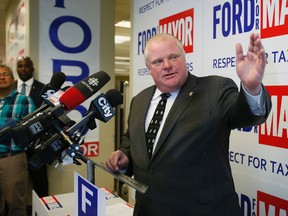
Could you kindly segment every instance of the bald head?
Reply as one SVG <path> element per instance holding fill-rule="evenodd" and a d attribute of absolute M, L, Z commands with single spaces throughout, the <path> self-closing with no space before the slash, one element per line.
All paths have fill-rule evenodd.
<path fill-rule="evenodd" d="M 20 79 L 24 82 L 28 80 L 33 77 L 34 68 L 33 63 L 33 61 L 28 57 L 27 57 L 22 56 L 17 59 L 17 72 Z"/>

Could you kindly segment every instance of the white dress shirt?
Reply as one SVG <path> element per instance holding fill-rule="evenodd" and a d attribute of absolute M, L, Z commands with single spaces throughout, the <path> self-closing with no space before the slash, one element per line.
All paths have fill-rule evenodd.
<path fill-rule="evenodd" d="M 162 130 L 168 114 L 179 92 L 179 90 L 169 93 L 171 94 L 167 101 L 164 114 L 163 117 L 162 122 L 160 126 L 157 134 L 155 140 L 153 147 L 153 153 L 155 149 L 155 148 Z M 145 122 L 145 131 L 149 130 L 148 129 L 149 124 L 152 118 L 156 108 L 158 104 L 161 99 L 161 96 L 162 92 L 158 89 L 157 88 L 150 103 L 150 105 Z"/>
<path fill-rule="evenodd" d="M 33 77 L 31 78 L 25 82 L 26 86 L 26 90 L 25 95 L 28 96 L 29 96 L 30 92 L 32 88 L 32 85 L 34 81 L 34 78 Z M 17 82 L 17 91 L 20 92 L 21 92 L 22 85 L 24 82 L 20 79 L 18 79 Z"/>

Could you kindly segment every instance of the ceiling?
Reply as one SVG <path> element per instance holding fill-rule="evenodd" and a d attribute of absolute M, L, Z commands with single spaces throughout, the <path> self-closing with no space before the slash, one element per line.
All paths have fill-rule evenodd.
<path fill-rule="evenodd" d="M 129 67 L 130 63 L 129 58 L 130 58 L 129 54 L 130 48 L 130 42 L 123 42 L 125 43 L 115 45 L 115 69 L 116 75 L 121 76 L 129 76 Z M 130 0 L 115 0 L 115 23 L 116 23 L 123 20 L 130 21 Z M 0 0 L 0 47 L 5 47 L 5 18 L 6 16 L 5 11 L 7 6 L 9 2 L 9 0 Z M 130 36 L 130 29 L 128 28 L 115 27 L 115 34 L 117 35 L 126 36 Z"/>

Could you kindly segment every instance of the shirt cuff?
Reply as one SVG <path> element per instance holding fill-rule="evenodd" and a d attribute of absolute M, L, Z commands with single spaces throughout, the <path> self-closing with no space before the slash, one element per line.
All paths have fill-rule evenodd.
<path fill-rule="evenodd" d="M 266 112 L 265 107 L 265 103 L 266 101 L 264 95 L 263 97 L 263 93 L 262 86 L 259 95 L 253 96 L 255 95 L 252 95 L 247 91 L 243 85 L 244 84 L 241 84 L 243 89 L 244 90 L 247 101 L 250 107 L 251 112 L 255 115 L 264 115 Z"/>

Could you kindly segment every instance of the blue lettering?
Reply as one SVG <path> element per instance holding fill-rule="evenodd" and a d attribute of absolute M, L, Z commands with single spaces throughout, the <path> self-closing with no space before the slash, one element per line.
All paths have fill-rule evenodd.
<path fill-rule="evenodd" d="M 245 215 L 250 216 L 251 214 L 251 203 L 249 197 L 243 194 L 242 193 L 240 198 L 241 202 L 241 205 L 242 215 Z M 247 212 L 245 212 L 245 209 L 247 209 Z"/>
<path fill-rule="evenodd" d="M 273 62 L 275 63 L 288 62 L 288 50 L 282 50 L 278 51 L 273 51 L 271 52 L 273 56 Z"/>
<path fill-rule="evenodd" d="M 193 62 L 187 62 L 187 70 L 190 72 L 194 71 L 193 70 Z"/>
<path fill-rule="evenodd" d="M 255 17 L 255 4 L 254 0 L 247 0 L 245 1 L 244 2 L 244 32 L 248 32 L 252 30 L 254 25 Z M 250 5 L 249 3 L 250 1 Z M 250 20 L 250 24 L 249 22 Z"/>
<path fill-rule="evenodd" d="M 50 27 L 49 30 L 49 34 L 50 40 L 55 47 L 61 51 L 68 53 L 78 53 L 82 52 L 88 48 L 92 40 L 92 35 L 91 31 L 89 27 L 84 21 L 79 18 L 71 16 L 63 16 L 57 18 L 52 22 Z M 69 47 L 63 44 L 60 40 L 58 36 L 58 33 L 59 27 L 63 24 L 68 22 L 72 22 L 78 25 L 82 28 L 84 35 L 84 39 L 83 37 L 82 43 L 75 47 Z"/>
<path fill-rule="evenodd" d="M 231 7 L 229 3 L 227 2 L 225 2 L 223 6 L 222 19 L 223 20 L 222 25 L 222 33 L 224 37 L 230 36 L 229 35 L 229 34 L 231 31 L 231 18 L 230 20 L 231 14 Z M 225 25 L 228 28 L 226 29 L 225 30 Z"/>
<path fill-rule="evenodd" d="M 260 29 L 259 14 L 260 16 L 260 8 L 258 4 L 257 3 L 255 10 L 256 16 L 255 25 L 255 29 L 258 30 Z"/>
<path fill-rule="evenodd" d="M 249 166 L 253 165 L 252 166 L 257 169 L 260 168 L 261 170 L 265 170 L 266 172 L 267 168 L 266 170 L 267 161 L 264 159 L 256 157 L 250 156 L 248 156 L 248 166 Z"/>
<path fill-rule="evenodd" d="M 55 72 L 62 71 L 62 67 L 64 66 L 77 67 L 81 69 L 82 71 L 80 75 L 78 76 L 72 75 L 74 76 L 67 76 L 66 74 L 66 81 L 69 81 L 75 84 L 79 81 L 89 76 L 90 70 L 89 72 L 89 68 L 87 64 L 81 61 L 72 60 L 68 60 L 52 59 L 53 66 L 53 72 Z"/>
<path fill-rule="evenodd" d="M 144 54 L 144 50 L 147 42 L 150 38 L 157 34 L 157 28 L 153 27 L 155 28 L 149 29 L 148 29 L 145 31 L 139 32 L 138 35 L 138 55 L 143 54 Z"/>
<path fill-rule="evenodd" d="M 251 127 L 239 128 L 236 130 L 246 132 L 251 132 L 253 128 L 254 128 L 253 132 L 256 133 L 258 133 L 258 126 L 255 126 Z"/>
<path fill-rule="evenodd" d="M 230 162 L 234 162 L 238 164 L 238 163 L 243 164 L 244 164 L 244 162 L 245 154 L 241 153 L 236 153 L 238 152 L 234 153 L 233 151 L 230 151 L 229 154 L 229 158 Z"/>
<path fill-rule="evenodd" d="M 63 8 L 65 8 L 64 4 L 64 0 L 56 0 L 55 3 L 54 7 Z"/>
<path fill-rule="evenodd" d="M 222 68 L 235 67 L 235 57 L 227 57 L 223 58 L 213 59 L 213 68 Z"/>
<path fill-rule="evenodd" d="M 282 62 L 280 61 L 285 62 L 286 62 L 286 59 L 284 51 L 281 51 L 280 54 L 279 62 Z"/>
<path fill-rule="evenodd" d="M 240 1 L 225 2 L 223 5 L 216 5 L 213 9 L 213 39 L 217 38 L 217 26 L 221 26 L 221 30 L 222 36 L 227 37 L 231 34 L 234 35 L 238 33 L 240 34 L 244 32 L 248 32 L 252 30 L 255 24 L 259 25 L 259 20 L 255 22 L 256 17 L 255 12 L 257 9 L 255 5 L 255 0 L 244 0 Z M 219 13 L 220 10 L 221 16 Z"/>
<path fill-rule="evenodd" d="M 216 25 L 220 24 L 220 19 L 216 17 L 216 12 L 221 10 L 221 6 L 219 5 L 218 5 L 214 7 L 213 12 L 213 18 L 214 22 L 213 29 L 213 39 L 217 38 L 216 37 L 216 30 L 217 32 L 216 28 Z"/>
<path fill-rule="evenodd" d="M 238 28 L 239 33 L 242 33 L 241 18 L 242 10 L 242 6 L 241 2 L 233 1 L 233 28 L 232 32 L 233 30 L 233 35 L 236 34 L 236 25 Z M 237 6 L 238 8 L 238 14 L 237 11 Z M 246 19 L 248 18 L 243 18 Z"/>

